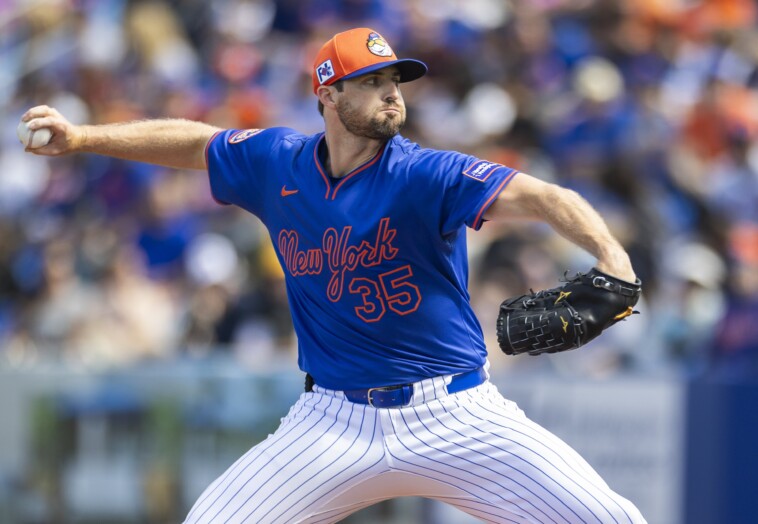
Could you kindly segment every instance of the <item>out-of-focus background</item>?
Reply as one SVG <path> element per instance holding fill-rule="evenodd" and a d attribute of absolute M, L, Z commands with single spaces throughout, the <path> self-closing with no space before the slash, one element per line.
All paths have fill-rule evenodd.
<path fill-rule="evenodd" d="M 554 356 L 509 358 L 498 351 L 494 335 L 496 307 L 504 297 L 554 285 L 564 270 L 587 270 L 594 260 L 538 224 L 488 225 L 470 236 L 471 294 L 489 341 L 494 383 L 532 417 L 576 447 L 615 489 L 637 503 L 651 524 L 754 523 L 758 509 L 758 199 L 758 36 L 755 2 L 745 0 L 0 0 L 0 523 L 179 523 L 201 490 L 240 455 L 272 430 L 302 387 L 283 283 L 265 231 L 255 217 L 212 202 L 205 173 L 173 170 L 90 155 L 45 159 L 24 153 L 14 133 L 25 109 L 42 103 L 54 106 L 75 123 L 101 123 L 157 117 L 183 117 L 234 129 L 283 125 L 314 133 L 323 128 L 310 87 L 310 65 L 319 46 L 334 33 L 355 26 L 370 26 L 384 35 L 399 55 L 423 59 L 431 70 L 425 78 L 402 87 L 410 113 L 404 135 L 427 146 L 465 151 L 577 190 L 601 212 L 629 252 L 645 287 L 640 312 L 579 351 Z M 347 522 L 462 523 L 472 519 L 429 501 L 403 498 L 362 511 Z"/>

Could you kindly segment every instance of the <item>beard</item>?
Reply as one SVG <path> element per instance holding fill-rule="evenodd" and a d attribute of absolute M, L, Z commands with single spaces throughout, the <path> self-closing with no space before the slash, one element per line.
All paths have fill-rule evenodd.
<path fill-rule="evenodd" d="M 343 98 L 337 101 L 336 108 L 337 113 L 340 120 L 346 129 L 354 135 L 372 139 L 388 140 L 398 134 L 405 121 L 405 116 L 404 112 L 398 114 L 384 113 L 368 118 L 361 114 L 360 109 L 352 107 L 346 99 Z"/>

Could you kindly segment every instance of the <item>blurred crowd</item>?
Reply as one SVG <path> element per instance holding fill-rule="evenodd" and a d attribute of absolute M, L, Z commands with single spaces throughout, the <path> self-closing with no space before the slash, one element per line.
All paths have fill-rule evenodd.
<path fill-rule="evenodd" d="M 493 319 L 504 297 L 556 285 L 562 272 L 587 270 L 594 260 L 538 223 L 489 224 L 470 236 L 471 293 L 488 339 L 494 368 L 549 368 L 595 374 L 631 369 L 758 375 L 758 21 L 755 2 L 743 0 L 0 0 L 0 361 L 20 367 L 50 357 L 102 369 L 155 359 L 194 358 L 226 351 L 251 367 L 294 358 L 295 348 L 283 280 L 264 227 L 251 215 L 214 203 L 203 172 L 173 170 L 90 155 L 46 159 L 24 153 L 14 133 L 22 112 L 39 103 L 54 106 L 74 123 L 104 123 L 158 117 L 198 119 L 225 128 L 256 128 L 283 125 L 311 134 L 324 128 L 310 86 L 310 70 L 317 48 L 335 32 L 361 25 L 379 30 L 400 56 L 419 58 L 430 66 L 427 77 L 401 87 L 410 113 L 403 135 L 426 146 L 463 151 L 577 190 L 599 210 L 629 252 L 645 288 L 638 316 L 614 329 L 571 358 L 509 359 L 497 353 Z"/>

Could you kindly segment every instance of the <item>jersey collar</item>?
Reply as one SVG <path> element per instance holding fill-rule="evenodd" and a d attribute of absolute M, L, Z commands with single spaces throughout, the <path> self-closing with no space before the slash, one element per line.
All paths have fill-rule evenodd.
<path fill-rule="evenodd" d="M 338 191 L 347 181 L 377 163 L 382 156 L 387 146 L 386 142 L 371 159 L 351 171 L 343 177 L 338 179 L 333 178 L 328 175 L 321 161 L 319 154 L 319 150 L 325 138 L 325 133 L 322 133 L 316 142 L 313 154 L 313 160 L 325 184 L 326 190 L 325 195 L 325 199 L 330 200 L 335 200 Z"/>

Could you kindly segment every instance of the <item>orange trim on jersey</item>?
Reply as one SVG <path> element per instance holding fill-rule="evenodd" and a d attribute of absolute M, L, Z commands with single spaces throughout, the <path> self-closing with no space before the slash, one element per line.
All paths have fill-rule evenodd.
<path fill-rule="evenodd" d="M 208 154 L 211 143 L 224 131 L 223 130 L 216 131 L 207 142 L 204 149 L 204 154 L 206 165 L 206 171 L 210 174 L 209 167 L 210 169 Z M 230 205 L 229 203 L 222 201 L 215 197 L 211 186 L 211 195 L 214 201 L 221 205 L 227 206 Z M 208 179 L 210 187 L 210 177 L 209 175 Z"/>
<path fill-rule="evenodd" d="M 213 134 L 207 142 L 204 149 L 204 155 L 206 163 L 206 170 L 208 170 L 209 166 L 208 157 L 208 153 L 210 145 L 213 141 L 219 134 L 223 132 L 221 129 Z"/>
<path fill-rule="evenodd" d="M 499 195 L 508 183 L 519 171 L 513 170 L 501 183 L 491 197 L 484 203 L 476 217 L 473 225 L 473 229 L 477 229 L 481 225 L 482 219 L 483 214 L 489 207 L 492 203 Z"/>
<path fill-rule="evenodd" d="M 381 296 L 377 283 L 371 279 L 363 277 L 354 277 L 348 286 L 348 291 L 352 294 L 361 294 L 362 304 L 353 308 L 357 316 L 366 323 L 372 323 L 380 320 L 386 312 L 386 307 L 384 301 Z"/>
<path fill-rule="evenodd" d="M 325 199 L 329 199 L 329 194 L 331 187 L 329 180 L 329 178 L 324 171 L 321 165 L 320 161 L 318 157 L 318 150 L 322 141 L 324 140 L 326 134 L 323 134 L 316 144 L 313 155 L 315 164 L 324 181 L 326 186 L 326 190 Z"/>
<path fill-rule="evenodd" d="M 365 164 L 357 168 L 344 177 L 342 179 L 336 186 L 333 191 L 331 199 L 334 200 L 337 192 L 342 185 L 349 179 L 366 169 L 370 167 L 377 162 L 382 155 L 385 149 L 387 144 L 385 143 L 375 156 L 375 157 Z"/>
<path fill-rule="evenodd" d="M 372 159 L 350 172 L 344 177 L 332 188 L 331 179 L 325 172 L 318 156 L 318 150 L 322 141 L 325 139 L 325 133 L 318 141 L 314 150 L 314 162 L 325 183 L 327 188 L 325 198 L 328 199 L 334 200 L 339 189 L 347 180 L 375 164 L 383 154 L 387 144 L 385 143 Z M 332 190 L 331 194 L 330 198 L 330 190 Z"/>
<path fill-rule="evenodd" d="M 379 276 L 380 283 L 388 307 L 397 314 L 403 316 L 415 312 L 418 308 L 422 300 L 422 295 L 419 287 L 409 281 L 410 278 L 414 276 L 411 265 L 409 264 L 381 274 Z M 386 280 L 392 275 L 403 271 L 405 274 L 389 280 L 389 284 L 393 291 L 401 290 L 399 292 L 391 293 L 387 286 Z M 415 294 L 410 291 L 406 289 L 414 290 Z"/>

